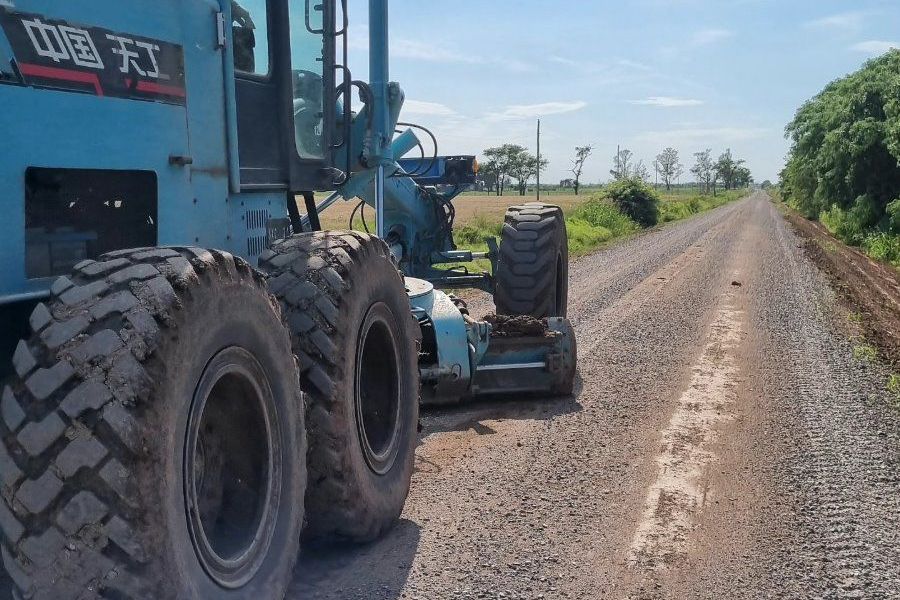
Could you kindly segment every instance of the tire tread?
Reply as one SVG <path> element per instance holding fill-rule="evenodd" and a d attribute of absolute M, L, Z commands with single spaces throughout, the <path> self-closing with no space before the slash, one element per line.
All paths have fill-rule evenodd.
<path fill-rule="evenodd" d="M 34 336 L 19 346 L 20 377 L 3 390 L 0 426 L 0 475 L 2 491 L 0 518 L 2 561 L 13 582 L 15 596 L 37 600 L 61 598 L 113 598 L 135 600 L 156 595 L 163 585 L 162 574 L 151 572 L 147 565 L 148 549 L 141 537 L 143 509 L 130 482 L 131 474 L 124 465 L 141 459 L 141 436 L 153 433 L 142 430 L 139 416 L 147 396 L 149 376 L 143 366 L 157 348 L 159 335 L 172 325 L 172 315 L 200 281 L 210 286 L 220 279 L 237 280 L 267 292 L 265 278 L 243 260 L 223 252 L 174 247 L 121 250 L 78 265 L 71 276 L 58 278 L 51 287 L 51 301 L 37 305 L 29 319 Z M 273 297 L 273 309 L 281 313 Z"/>
<path fill-rule="evenodd" d="M 347 475 L 347 450 L 343 441 L 349 418 L 335 397 L 345 374 L 337 357 L 348 336 L 350 324 L 343 318 L 342 310 L 353 291 L 355 278 L 366 276 L 364 265 L 370 260 L 390 260 L 390 252 L 383 241 L 373 236 L 356 232 L 331 231 L 296 235 L 277 244 L 260 258 L 260 268 L 270 276 L 270 287 L 283 304 L 286 320 L 291 326 L 292 341 L 300 372 L 300 387 L 307 394 L 308 478 L 306 509 L 307 513 L 306 538 L 361 542 L 376 539 L 394 524 L 374 509 L 358 501 L 357 494 Z M 419 327 L 410 313 L 413 335 L 419 336 Z M 402 279 L 397 271 L 398 284 L 402 286 Z"/>
<path fill-rule="evenodd" d="M 510 207 L 507 211 L 501 237 L 499 264 L 494 298 L 498 314 L 527 315 L 539 318 L 550 316 L 565 316 L 565 306 L 559 315 L 550 315 L 555 301 L 557 280 L 554 266 L 560 246 L 567 244 L 563 211 L 557 206 L 538 202 Z M 567 260 L 567 248 L 563 248 L 564 255 Z"/>

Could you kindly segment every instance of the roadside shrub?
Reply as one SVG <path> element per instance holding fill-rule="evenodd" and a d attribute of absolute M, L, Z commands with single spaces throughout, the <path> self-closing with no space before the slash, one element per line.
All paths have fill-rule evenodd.
<path fill-rule="evenodd" d="M 877 260 L 888 262 L 896 266 L 900 266 L 900 236 L 882 232 L 883 233 L 872 234 L 867 237 L 864 243 L 864 247 L 868 255 Z"/>
<path fill-rule="evenodd" d="M 603 228 L 609 231 L 613 237 L 619 237 L 635 231 L 639 229 L 638 224 L 621 211 L 618 207 L 602 195 L 595 195 L 575 210 L 571 216 L 570 221 L 580 221 L 593 227 Z"/>
<path fill-rule="evenodd" d="M 619 209 L 623 213 L 644 228 L 655 226 L 659 220 L 659 208 L 660 198 L 652 188 L 638 178 L 629 178 L 617 181 L 609 185 L 604 191 L 604 195 L 612 201 Z"/>
<path fill-rule="evenodd" d="M 829 209 L 822 212 L 819 216 L 820 222 L 834 235 L 846 243 L 857 245 L 862 242 L 863 234 L 862 229 L 856 226 L 852 220 L 849 212 L 835 204 Z"/>
<path fill-rule="evenodd" d="M 886 213 L 888 220 L 888 227 L 892 233 L 900 234 L 900 197 L 887 205 L 886 209 Z"/>
<path fill-rule="evenodd" d="M 850 211 L 850 218 L 854 226 L 864 231 L 875 228 L 884 213 L 884 209 L 878 205 L 872 196 L 865 194 L 857 197 Z"/>
<path fill-rule="evenodd" d="M 881 219 L 877 205 L 869 195 L 863 195 L 858 197 L 850 209 L 846 210 L 835 204 L 820 214 L 819 219 L 831 233 L 846 243 L 860 247 L 866 240 L 867 234 L 875 228 Z"/>

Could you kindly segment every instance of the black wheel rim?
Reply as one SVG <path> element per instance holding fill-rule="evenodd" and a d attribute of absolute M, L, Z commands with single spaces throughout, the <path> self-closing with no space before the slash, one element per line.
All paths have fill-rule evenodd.
<path fill-rule="evenodd" d="M 184 460 L 186 510 L 191 538 L 197 557 L 207 574 L 216 584 L 227 589 L 236 589 L 244 586 L 254 577 L 264 563 L 273 537 L 281 494 L 282 451 L 272 392 L 263 369 L 255 358 L 244 349 L 234 347 L 221 351 L 208 364 L 196 389 L 189 414 Z"/>
<path fill-rule="evenodd" d="M 400 350 L 396 336 L 396 322 L 387 306 L 382 303 L 377 303 L 371 307 L 361 328 L 358 338 L 355 383 L 355 399 L 359 439 L 367 463 L 371 470 L 380 475 L 388 474 L 395 461 L 399 451 L 401 395 L 400 366 Z"/>

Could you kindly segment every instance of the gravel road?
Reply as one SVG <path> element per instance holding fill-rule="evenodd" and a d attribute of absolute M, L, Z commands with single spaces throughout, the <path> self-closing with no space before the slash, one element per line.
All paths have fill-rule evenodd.
<path fill-rule="evenodd" d="M 401 524 L 384 541 L 358 548 L 306 548 L 289 597 L 293 599 L 428 600 L 480 598 L 517 599 L 674 598 L 900 598 L 900 413 L 884 390 L 888 372 L 879 364 L 854 357 L 853 325 L 818 271 L 804 256 L 799 241 L 765 195 L 759 194 L 700 216 L 641 236 L 573 264 L 569 305 L 579 342 L 580 378 L 574 397 L 554 400 L 509 401 L 425 412 L 412 489 Z"/>

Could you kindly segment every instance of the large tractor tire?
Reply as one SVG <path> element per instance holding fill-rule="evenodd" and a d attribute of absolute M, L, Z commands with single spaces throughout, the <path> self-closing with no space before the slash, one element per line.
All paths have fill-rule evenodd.
<path fill-rule="evenodd" d="M 306 504 L 308 539 L 364 542 L 376 539 L 397 522 L 409 491 L 417 435 L 419 386 L 418 353 L 421 331 L 412 314 L 404 283 L 382 240 L 355 232 L 321 232 L 297 235 L 274 246 L 262 255 L 259 266 L 270 275 L 269 287 L 282 302 L 300 369 L 300 384 L 307 397 L 308 473 Z"/>
<path fill-rule="evenodd" d="M 499 262 L 496 278 L 495 302 L 498 315 L 525 315 L 537 318 L 567 316 L 568 290 L 568 242 L 565 220 L 562 210 L 557 206 L 538 203 L 530 203 L 511 207 L 507 211 L 501 237 Z"/>
<path fill-rule="evenodd" d="M 185 598 L 249 600 L 284 597 L 298 553 L 306 477 L 302 395 L 296 382 L 297 371 L 278 303 L 269 295 L 263 275 L 227 253 L 188 248 L 124 250 L 78 265 L 72 275 L 55 281 L 51 302 L 38 305 L 29 319 L 34 336 L 18 345 L 13 362 L 18 379 L 3 390 L 0 425 L 0 517 L 2 561 L 20 597 L 38 600 Z"/>

